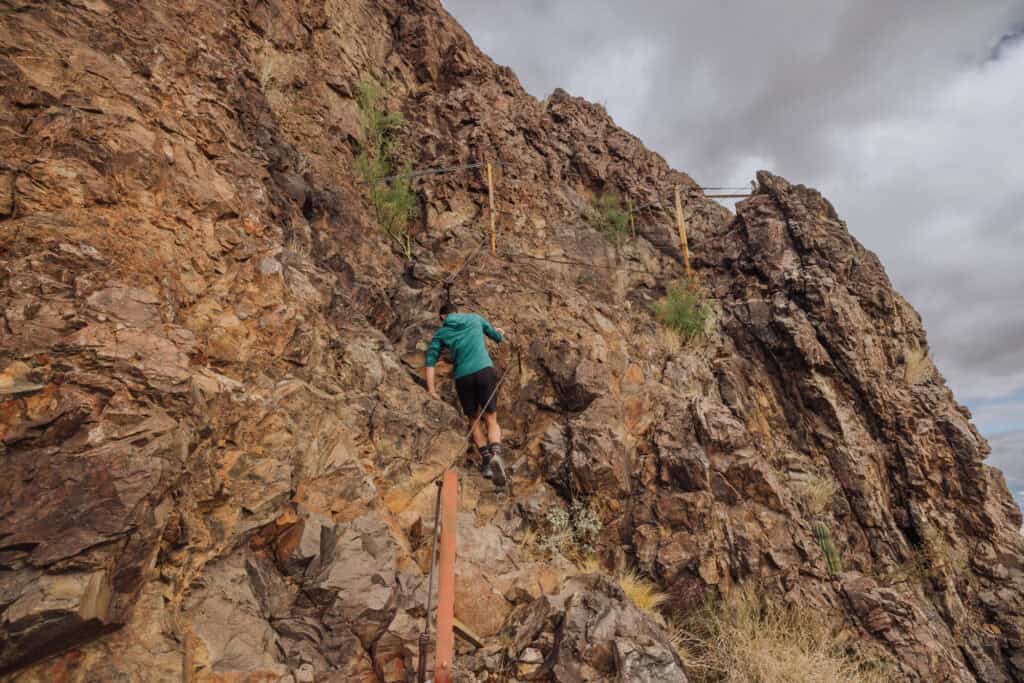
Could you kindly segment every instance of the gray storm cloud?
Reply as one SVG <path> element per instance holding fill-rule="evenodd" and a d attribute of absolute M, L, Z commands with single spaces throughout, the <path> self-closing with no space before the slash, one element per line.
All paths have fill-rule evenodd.
<path fill-rule="evenodd" d="M 896 3 L 805 0 L 777 3 L 732 0 L 720 2 L 499 1 L 445 0 L 445 5 L 492 58 L 513 68 L 529 91 L 542 98 L 557 86 L 604 104 L 617 121 L 671 161 L 706 184 L 745 184 L 760 166 L 822 190 L 834 202 L 856 236 L 880 256 L 896 286 L 922 314 L 936 361 L 962 401 L 987 405 L 1006 397 L 1006 408 L 1020 411 L 1000 424 L 1024 424 L 1024 402 L 1009 399 L 1024 392 L 1024 270 L 1024 39 L 1024 0 L 904 0 Z"/>

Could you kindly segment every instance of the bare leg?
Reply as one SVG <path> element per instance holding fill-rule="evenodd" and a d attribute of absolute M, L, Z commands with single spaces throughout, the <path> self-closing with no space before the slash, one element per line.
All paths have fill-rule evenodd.
<path fill-rule="evenodd" d="M 484 418 L 486 422 L 487 430 L 487 443 L 500 443 L 502 439 L 501 429 L 498 423 L 497 414 L 496 412 L 492 413 L 485 413 Z"/>
<path fill-rule="evenodd" d="M 474 424 L 472 434 L 474 442 L 478 448 L 482 448 L 488 444 L 487 436 L 484 431 L 482 421 L 476 420 Z"/>
<path fill-rule="evenodd" d="M 494 413 L 485 413 L 484 416 L 486 423 L 488 441 L 492 449 L 491 470 L 491 477 L 493 481 L 497 486 L 501 487 L 505 486 L 508 480 L 501 454 L 500 444 L 502 435 L 498 421 L 496 412 Z"/>

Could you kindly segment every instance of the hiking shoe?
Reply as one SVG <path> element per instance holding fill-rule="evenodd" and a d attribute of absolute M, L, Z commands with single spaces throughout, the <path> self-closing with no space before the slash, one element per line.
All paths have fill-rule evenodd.
<path fill-rule="evenodd" d="M 480 466 L 480 472 L 485 479 L 492 479 L 493 473 L 491 463 L 492 455 L 490 446 L 486 446 L 479 449 L 482 459 Z"/>
<path fill-rule="evenodd" d="M 507 478 L 503 461 L 500 455 L 493 455 L 489 464 L 489 468 L 491 471 L 491 477 L 490 477 L 497 486 L 502 487 L 506 484 Z"/>
<path fill-rule="evenodd" d="M 504 463 L 501 457 L 501 445 L 497 443 L 490 445 L 490 457 L 488 463 L 488 467 L 491 472 L 491 478 L 497 486 L 504 486 L 507 480 Z"/>

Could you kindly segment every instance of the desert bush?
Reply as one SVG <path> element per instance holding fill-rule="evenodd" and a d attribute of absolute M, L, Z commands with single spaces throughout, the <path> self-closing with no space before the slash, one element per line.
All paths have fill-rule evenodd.
<path fill-rule="evenodd" d="M 706 322 L 710 315 L 710 308 L 704 299 L 699 287 L 691 281 L 680 281 L 669 285 L 665 297 L 651 305 L 658 320 L 685 340 L 691 339 L 703 333 Z"/>
<path fill-rule="evenodd" d="M 593 554 L 595 542 L 602 528 L 602 523 L 590 506 L 579 500 L 574 500 L 568 509 L 559 507 L 548 511 L 545 517 L 544 528 L 538 533 L 537 548 L 547 556 L 556 553 L 575 558 L 584 558 Z"/>
<path fill-rule="evenodd" d="M 621 199 L 616 194 L 604 193 L 594 199 L 592 206 L 595 216 L 595 225 L 605 236 L 619 244 L 629 230 L 629 215 L 623 207 Z"/>
<path fill-rule="evenodd" d="M 381 87 L 372 80 L 364 79 L 357 87 L 357 102 L 360 126 L 360 149 L 355 160 L 356 167 L 369 187 L 369 196 L 375 212 L 375 218 L 384 232 L 398 243 L 406 257 L 411 259 L 412 245 L 409 229 L 416 212 L 416 196 L 412 189 L 409 168 L 391 178 L 393 171 L 391 161 L 394 132 L 405 123 L 401 114 L 385 112 L 380 105 L 383 94 Z"/>
<path fill-rule="evenodd" d="M 722 598 L 707 603 L 684 620 L 676 622 L 671 639 L 678 650 L 691 681 L 695 683 L 883 683 L 892 679 L 886 662 L 870 660 L 851 648 L 850 644 L 828 624 L 816 609 L 788 607 L 759 594 L 755 586 L 747 585 L 733 589 Z"/>

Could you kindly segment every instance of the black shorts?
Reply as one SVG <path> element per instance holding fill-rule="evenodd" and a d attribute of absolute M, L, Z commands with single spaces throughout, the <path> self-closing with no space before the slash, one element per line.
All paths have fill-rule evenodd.
<path fill-rule="evenodd" d="M 457 379 L 456 388 L 460 404 L 466 416 L 473 417 L 482 409 L 489 414 L 497 411 L 497 394 L 496 390 L 498 378 L 495 368 L 491 366 Z"/>

